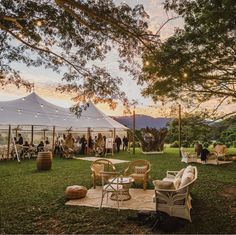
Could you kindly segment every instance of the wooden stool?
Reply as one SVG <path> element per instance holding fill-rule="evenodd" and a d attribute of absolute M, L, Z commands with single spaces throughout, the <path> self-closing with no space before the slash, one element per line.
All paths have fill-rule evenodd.
<path fill-rule="evenodd" d="M 75 185 L 71 186 L 68 186 L 65 191 L 65 194 L 68 199 L 77 199 L 84 198 L 86 196 L 87 192 L 87 188 L 83 186 Z"/>

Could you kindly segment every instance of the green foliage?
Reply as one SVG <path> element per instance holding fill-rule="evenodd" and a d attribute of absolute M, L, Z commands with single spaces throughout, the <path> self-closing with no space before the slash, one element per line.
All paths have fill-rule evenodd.
<path fill-rule="evenodd" d="M 140 78 L 141 81 L 147 81 L 147 87 L 143 93 L 150 96 L 155 100 L 161 100 L 165 101 L 170 100 L 175 101 L 179 99 L 191 105 L 214 98 L 219 98 L 222 102 L 227 99 L 230 102 L 235 102 L 236 98 L 235 87 L 236 83 L 235 54 L 236 49 L 235 32 L 236 25 L 235 16 L 235 0 L 198 0 L 194 1 L 190 0 L 165 0 L 165 9 L 168 11 L 173 11 L 178 15 L 184 19 L 184 28 L 176 30 L 174 35 L 168 39 L 155 49 L 154 53 L 147 52 L 144 58 L 144 62 L 149 60 L 149 65 L 144 67 L 144 71 Z"/>
<path fill-rule="evenodd" d="M 190 147 L 190 145 L 192 145 L 197 141 L 199 141 L 203 143 L 211 140 L 212 136 L 211 135 L 211 131 L 212 127 L 208 125 L 204 119 L 202 117 L 198 116 L 185 116 L 187 117 L 183 117 L 181 121 L 182 125 L 181 132 L 182 146 L 185 147 Z M 168 133 L 166 137 L 166 142 L 169 143 L 173 143 L 174 141 L 178 141 L 178 131 L 179 133 L 178 126 L 178 121 L 179 120 L 175 119 L 168 125 Z M 182 145 L 184 144 L 185 146 Z"/>
<path fill-rule="evenodd" d="M 117 50 L 120 58 L 120 68 L 126 71 L 131 69 L 135 77 L 137 66 L 133 57 L 142 53 L 143 47 L 148 47 L 159 42 L 159 37 L 148 33 L 148 27 L 147 22 L 148 16 L 142 5 L 137 5 L 132 8 L 125 3 L 118 4 L 112 1 L 92 0 L 87 1 L 79 0 L 73 0 L 69 1 L 63 0 L 44 1 L 32 0 L 23 1 L 13 0 L 2 0 L 0 4 L 0 24 L 1 66 L 0 85 L 4 86 L 10 83 L 14 84 L 18 87 L 22 85 L 29 89 L 31 88 L 31 84 L 27 81 L 22 79 L 19 72 L 14 69 L 13 62 L 22 63 L 28 66 L 38 67 L 43 66 L 52 70 L 58 73 L 63 72 L 62 80 L 67 81 L 66 85 L 61 84 L 58 88 L 61 91 L 67 91 L 76 93 L 75 101 L 85 101 L 84 98 L 100 101 L 112 102 L 113 97 L 119 98 L 125 100 L 125 94 L 120 90 L 121 78 L 111 76 L 103 66 L 98 67 L 99 62 L 103 61 L 108 53 L 113 49 Z"/>
<path fill-rule="evenodd" d="M 170 147 L 175 148 L 179 148 L 179 144 L 178 141 L 174 141 L 170 146 Z"/>

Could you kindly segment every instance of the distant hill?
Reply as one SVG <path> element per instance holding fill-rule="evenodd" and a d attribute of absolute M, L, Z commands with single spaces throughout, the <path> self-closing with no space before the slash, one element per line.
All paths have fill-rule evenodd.
<path fill-rule="evenodd" d="M 144 115 L 136 115 L 136 120 L 135 118 L 136 124 L 136 129 L 146 128 L 147 127 L 159 129 L 165 127 L 166 127 L 167 123 L 171 121 L 173 119 L 169 118 L 155 118 L 150 116 Z M 111 117 L 113 118 L 117 121 L 126 126 L 129 128 L 132 128 L 133 122 L 133 117 L 131 116 L 120 116 L 116 117 Z"/>

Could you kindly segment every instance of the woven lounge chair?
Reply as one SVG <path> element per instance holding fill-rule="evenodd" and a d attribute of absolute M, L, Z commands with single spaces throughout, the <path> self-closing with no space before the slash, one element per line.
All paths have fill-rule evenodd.
<path fill-rule="evenodd" d="M 125 169 L 124 174 L 126 176 L 132 177 L 133 178 L 135 182 L 139 182 L 143 183 L 143 189 L 146 190 L 148 181 L 149 180 L 149 176 L 151 165 L 149 161 L 145 160 L 136 160 L 132 162 L 131 162 L 127 168 Z"/>

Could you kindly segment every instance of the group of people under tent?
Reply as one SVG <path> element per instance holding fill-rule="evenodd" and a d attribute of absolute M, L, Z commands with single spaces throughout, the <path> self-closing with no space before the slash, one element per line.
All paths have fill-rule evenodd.
<path fill-rule="evenodd" d="M 90 155 L 101 156 L 105 155 L 106 149 L 106 136 L 101 134 L 102 133 L 98 133 L 98 135 L 93 138 L 90 134 L 88 138 L 87 139 L 85 135 L 74 137 L 71 132 L 66 135 L 64 133 L 62 136 L 58 136 L 56 139 L 55 144 L 54 154 L 59 156 L 61 157 L 70 158 L 72 152 L 76 154 L 83 155 Z M 119 153 L 121 149 L 121 145 L 122 146 L 124 151 L 128 151 L 128 145 L 129 141 L 127 137 L 125 135 L 121 141 L 121 139 L 117 134 L 114 143 L 116 152 Z"/>
<path fill-rule="evenodd" d="M 14 158 L 16 157 L 16 149 L 18 154 L 19 158 L 23 158 L 26 154 L 30 153 L 31 155 L 35 154 L 35 155 L 39 152 L 49 150 L 51 149 L 50 145 L 49 138 L 47 137 L 38 144 L 37 145 L 33 143 L 29 143 L 29 141 L 25 140 L 24 139 L 21 133 L 19 133 L 18 136 L 13 138 L 10 155 Z"/>

